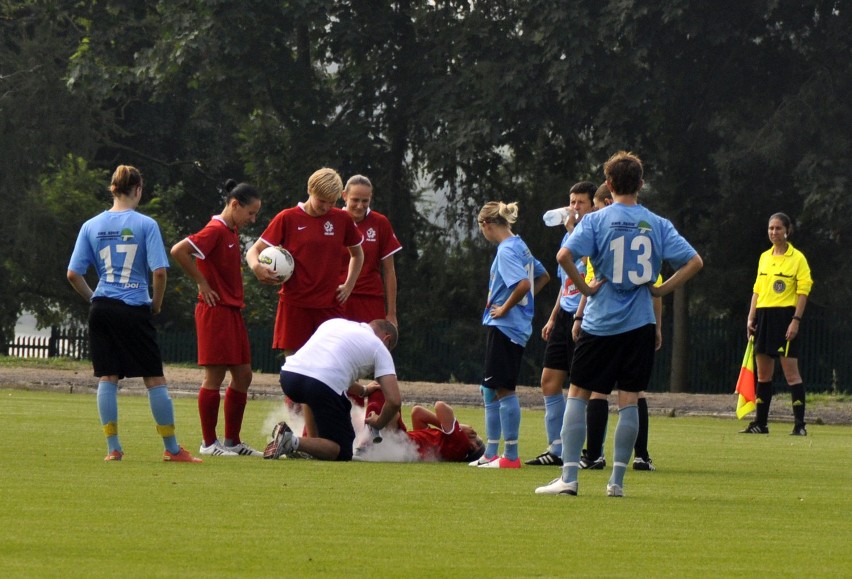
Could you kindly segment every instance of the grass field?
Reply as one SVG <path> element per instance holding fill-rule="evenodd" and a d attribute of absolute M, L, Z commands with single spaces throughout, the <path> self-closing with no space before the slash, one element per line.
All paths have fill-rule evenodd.
<path fill-rule="evenodd" d="M 119 397 L 120 428 L 126 455 L 122 463 L 106 463 L 94 396 L 0 390 L 0 420 L 3 436 L 0 482 L 0 577 L 346 577 L 490 577 L 643 576 L 794 577 L 852 576 L 849 546 L 852 535 L 852 427 L 811 425 L 808 438 L 789 437 L 787 424 L 773 429 L 770 436 L 736 435 L 742 423 L 720 419 L 651 417 L 651 450 L 658 472 L 628 472 L 624 500 L 604 497 L 609 470 L 581 472 L 579 497 L 534 495 L 534 489 L 559 474 L 555 467 L 527 467 L 517 471 L 475 469 L 457 464 L 330 463 L 242 458 L 209 458 L 201 465 L 161 463 L 162 450 L 144 397 Z M 176 399 L 177 433 L 182 445 L 197 453 L 200 434 L 194 399 Z M 278 405 L 252 400 L 247 410 L 244 439 L 257 447 L 267 442 L 263 423 Z M 522 458 L 536 455 L 542 448 L 542 412 L 524 411 L 520 441 Z M 481 425 L 482 409 L 456 409 L 464 422 Z"/>

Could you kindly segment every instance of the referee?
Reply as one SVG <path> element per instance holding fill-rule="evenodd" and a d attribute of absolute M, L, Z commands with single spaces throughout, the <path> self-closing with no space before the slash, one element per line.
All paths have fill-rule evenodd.
<path fill-rule="evenodd" d="M 791 435 L 806 436 L 805 419 L 805 390 L 798 366 L 799 341 L 797 340 L 808 297 L 813 284 L 809 266 L 804 255 L 787 240 L 794 232 L 790 218 L 785 213 L 775 213 L 769 219 L 768 234 L 772 247 L 760 256 L 747 323 L 748 336 L 755 336 L 754 347 L 757 371 L 756 418 L 742 433 L 751 434 L 768 434 L 768 416 L 773 393 L 772 383 L 776 358 L 778 358 L 787 383 L 790 387 L 795 423 Z"/>

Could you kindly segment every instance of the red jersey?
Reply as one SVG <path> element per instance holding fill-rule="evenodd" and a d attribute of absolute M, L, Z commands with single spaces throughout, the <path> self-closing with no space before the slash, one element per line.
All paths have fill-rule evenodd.
<path fill-rule="evenodd" d="M 337 306 L 335 293 L 339 283 L 340 252 L 362 243 L 362 236 L 349 214 L 342 209 L 334 208 L 324 215 L 314 218 L 304 210 L 302 202 L 297 206 L 283 210 L 274 217 L 261 236 L 261 240 L 272 246 L 281 245 L 291 253 L 295 262 L 294 274 L 283 284 L 279 293 L 289 304 L 304 308 L 329 308 Z"/>
<path fill-rule="evenodd" d="M 364 239 L 362 246 L 365 258 L 361 272 L 352 293 L 354 295 L 362 295 L 384 297 L 384 287 L 382 277 L 382 260 L 399 251 L 402 247 L 398 240 L 388 219 L 382 214 L 368 209 L 367 213 L 362 221 L 356 224 Z M 340 284 L 344 283 L 348 274 L 349 252 L 344 249 L 342 253 Z"/>
<path fill-rule="evenodd" d="M 186 238 L 194 249 L 193 253 L 197 259 L 196 265 L 211 287 L 220 297 L 221 305 L 239 308 L 244 307 L 243 281 L 241 272 L 242 252 L 238 231 L 227 226 L 220 215 L 215 215 L 202 230 Z M 204 303 L 199 292 L 198 301 Z"/>
<path fill-rule="evenodd" d="M 446 434 L 442 430 L 432 427 L 407 432 L 408 437 L 416 443 L 421 458 L 425 460 L 436 460 L 455 462 L 464 461 L 470 451 L 470 447 L 467 435 L 461 431 L 458 421 L 455 421 L 451 434 Z"/>

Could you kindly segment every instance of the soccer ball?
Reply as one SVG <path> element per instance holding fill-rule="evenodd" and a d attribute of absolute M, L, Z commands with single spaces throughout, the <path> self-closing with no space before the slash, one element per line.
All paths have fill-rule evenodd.
<path fill-rule="evenodd" d="M 293 257 L 287 250 L 279 246 L 270 246 L 261 251 L 258 261 L 277 275 L 280 281 L 285 282 L 292 276 L 295 264 Z"/>

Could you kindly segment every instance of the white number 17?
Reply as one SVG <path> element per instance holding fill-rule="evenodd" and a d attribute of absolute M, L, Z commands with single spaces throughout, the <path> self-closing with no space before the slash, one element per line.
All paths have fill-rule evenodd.
<path fill-rule="evenodd" d="M 115 249 L 116 253 L 122 253 L 126 254 L 120 274 L 119 283 L 128 283 L 137 249 L 137 244 L 116 244 Z M 106 246 L 98 253 L 104 263 L 107 282 L 111 283 L 115 282 L 115 272 L 112 263 L 112 254 L 110 246 Z"/>

